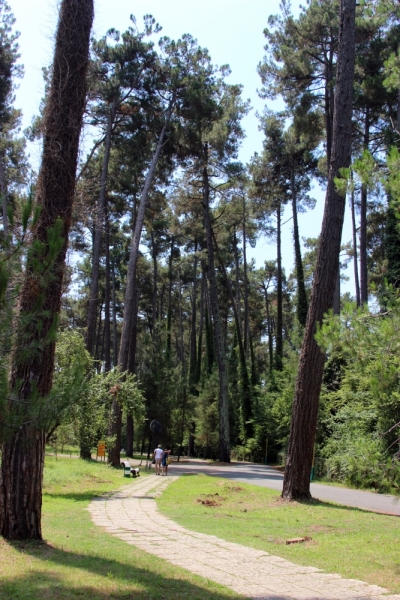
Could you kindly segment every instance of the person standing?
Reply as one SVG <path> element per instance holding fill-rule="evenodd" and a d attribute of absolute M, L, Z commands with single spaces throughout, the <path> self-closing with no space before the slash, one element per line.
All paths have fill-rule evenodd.
<path fill-rule="evenodd" d="M 163 455 L 163 451 L 161 445 L 157 445 L 159 446 L 155 449 L 153 454 L 155 462 L 155 469 L 156 475 L 161 475 L 161 466 Z"/>
<path fill-rule="evenodd" d="M 163 475 L 167 476 L 168 472 L 169 456 L 172 450 L 164 449 L 163 453 L 162 462 L 162 475 L 165 476 Z"/>

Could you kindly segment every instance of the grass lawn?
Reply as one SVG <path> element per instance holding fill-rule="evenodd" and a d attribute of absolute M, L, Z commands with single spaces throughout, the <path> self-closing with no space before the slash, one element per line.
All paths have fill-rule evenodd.
<path fill-rule="evenodd" d="M 329 572 L 383 586 L 394 592 L 400 592 L 400 518 L 380 515 L 325 502 L 313 501 L 301 503 L 287 503 L 282 501 L 277 491 L 203 475 L 187 475 L 170 485 L 157 501 L 161 511 L 179 524 L 193 530 L 266 551 L 299 564 L 318 567 Z M 313 540 L 301 544 L 285 545 L 286 539 L 308 536 Z"/>
<path fill-rule="evenodd" d="M 45 491 L 43 501 L 43 531 L 44 543 L 10 543 L 0 539 L 0 599 L 5 600 L 72 600 L 83 598 L 90 600 L 184 600 L 225 600 L 243 597 L 223 587 L 191 574 L 151 555 L 140 551 L 111 536 L 92 523 L 87 508 L 91 498 L 116 489 L 126 484 L 128 480 L 123 478 L 122 471 L 112 469 L 103 463 L 87 462 L 76 459 L 46 457 L 45 476 Z"/>

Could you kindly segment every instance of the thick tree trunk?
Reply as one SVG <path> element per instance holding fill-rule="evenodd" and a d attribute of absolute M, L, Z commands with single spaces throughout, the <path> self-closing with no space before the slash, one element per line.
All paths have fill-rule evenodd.
<path fill-rule="evenodd" d="M 352 101 L 355 54 L 355 0 L 341 0 L 339 43 L 332 151 L 322 228 L 310 304 L 301 352 L 292 413 L 292 418 L 282 496 L 286 499 L 295 499 L 310 498 L 310 476 L 317 423 L 319 400 L 325 357 L 314 339 L 316 327 L 322 320 L 324 315 L 332 306 L 337 273 L 345 206 L 345 196 L 340 195 L 336 188 L 334 179 L 339 176 L 340 168 L 349 168 L 351 155 L 351 135 Z"/>
<path fill-rule="evenodd" d="M 44 136 L 42 162 L 37 185 L 37 202 L 41 209 L 38 221 L 32 235 L 32 254 L 28 254 L 24 279 L 20 299 L 20 312 L 10 385 L 12 390 L 7 409 L 10 423 L 17 422 L 17 428 L 11 428 L 3 445 L 0 481 L 0 534 L 7 539 L 41 539 L 41 520 L 42 488 L 46 424 L 39 420 L 37 401 L 42 402 L 51 391 L 54 366 L 55 334 L 61 303 L 62 286 L 74 194 L 79 141 L 86 93 L 86 76 L 88 61 L 90 32 L 93 18 L 93 0 L 63 0 L 60 9 L 51 82 L 44 118 Z M 51 241 L 51 229 L 58 242 Z"/>
<path fill-rule="evenodd" d="M 93 356 L 95 341 L 95 327 L 96 313 L 98 298 L 98 290 L 102 231 L 105 219 L 107 198 L 106 190 L 110 152 L 111 148 L 112 130 L 115 117 L 116 107 L 116 99 L 111 104 L 106 133 L 104 153 L 100 186 L 100 193 L 97 213 L 95 217 L 94 230 L 94 237 L 92 263 L 91 286 L 89 299 L 87 323 L 86 342 L 86 348 Z"/>
<path fill-rule="evenodd" d="M 228 378 L 225 345 L 223 339 L 223 333 L 218 300 L 218 294 L 215 270 L 213 240 L 209 204 L 209 182 L 207 166 L 203 167 L 203 198 L 204 218 L 206 233 L 208 261 L 207 272 L 210 284 L 210 292 L 211 306 L 214 328 L 214 344 L 218 366 L 220 390 L 219 401 L 220 425 L 219 423 L 220 447 L 220 458 L 221 462 L 230 462 L 229 408 L 228 383 Z M 206 145 L 205 150 L 207 156 L 208 150 Z"/>
<path fill-rule="evenodd" d="M 283 348 L 283 295 L 282 272 L 281 238 L 281 205 L 280 202 L 277 211 L 277 318 L 276 337 L 275 360 L 275 365 L 277 370 L 282 370 Z"/>

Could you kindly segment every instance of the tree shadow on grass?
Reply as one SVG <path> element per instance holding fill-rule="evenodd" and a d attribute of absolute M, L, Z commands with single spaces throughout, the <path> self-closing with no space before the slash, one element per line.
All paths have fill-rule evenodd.
<path fill-rule="evenodd" d="M 225 592 L 209 581 L 203 580 L 204 588 L 199 577 L 199 585 L 184 580 L 185 570 L 174 567 L 175 575 L 170 575 L 170 564 L 160 559 L 156 559 L 132 547 L 127 547 L 124 562 L 94 554 L 81 554 L 57 548 L 43 542 L 11 542 L 10 545 L 19 552 L 29 556 L 36 561 L 28 563 L 29 572 L 19 576 L 0 579 L 0 597 L 9 600 L 27 599 L 32 600 L 72 600 L 78 598 L 90 598 L 90 600 L 121 600 L 125 599 L 140 600 L 212 600 L 226 600 L 243 597 L 232 592 Z M 87 580 L 92 581 L 92 575 L 104 578 L 85 585 L 85 575 L 83 571 L 87 571 Z M 65 569 L 77 569 L 76 575 L 69 573 Z M 47 563 L 43 569 L 36 560 Z M 140 560 L 141 566 L 136 566 L 134 562 Z"/>

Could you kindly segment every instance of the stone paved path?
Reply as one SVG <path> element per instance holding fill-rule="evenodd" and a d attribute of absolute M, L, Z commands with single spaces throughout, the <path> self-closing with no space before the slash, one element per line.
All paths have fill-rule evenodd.
<path fill-rule="evenodd" d="M 380 587 L 326 573 L 314 567 L 303 567 L 262 551 L 231 543 L 216 537 L 187 530 L 159 513 L 155 500 L 176 477 L 157 477 L 153 475 L 138 480 L 107 497 L 95 498 L 88 508 L 95 524 L 104 527 L 106 531 L 130 544 L 201 576 L 223 585 L 246 597 L 261 600 L 400 600 L 400 595 L 386 595 L 388 591 Z"/>

